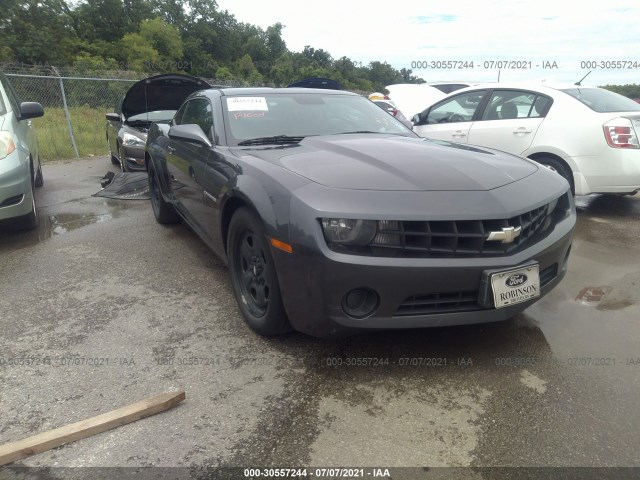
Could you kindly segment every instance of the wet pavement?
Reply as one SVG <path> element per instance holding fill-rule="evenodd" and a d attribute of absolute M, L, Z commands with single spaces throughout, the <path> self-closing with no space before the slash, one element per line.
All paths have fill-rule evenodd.
<path fill-rule="evenodd" d="M 0 230 L 0 444 L 83 419 L 174 388 L 185 388 L 187 400 L 171 411 L 17 462 L 14 466 L 105 466 L 306 467 L 351 466 L 409 467 L 426 466 L 640 466 L 640 224 L 640 197 L 594 196 L 577 198 L 578 218 L 568 273 L 559 287 L 515 319 L 497 324 L 367 334 L 340 340 L 321 340 L 294 333 L 277 339 L 259 338 L 243 324 L 233 298 L 226 268 L 184 224 L 165 228 L 155 223 L 148 201 L 125 201 L 91 197 L 100 187 L 99 179 L 112 167 L 106 157 L 44 165 L 45 186 L 37 193 L 41 228 L 28 233 Z M 485 478 L 481 472 L 467 478 Z"/>

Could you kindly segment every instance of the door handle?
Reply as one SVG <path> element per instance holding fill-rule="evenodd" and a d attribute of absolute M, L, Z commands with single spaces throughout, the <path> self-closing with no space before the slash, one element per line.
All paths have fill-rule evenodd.
<path fill-rule="evenodd" d="M 466 136 L 466 132 L 465 132 L 461 130 L 457 130 L 451 135 L 454 136 L 454 137 L 457 136 L 463 137 Z"/>
<path fill-rule="evenodd" d="M 520 127 L 513 131 L 513 133 L 518 134 L 522 134 L 529 133 L 533 132 L 531 128 L 524 127 Z"/>

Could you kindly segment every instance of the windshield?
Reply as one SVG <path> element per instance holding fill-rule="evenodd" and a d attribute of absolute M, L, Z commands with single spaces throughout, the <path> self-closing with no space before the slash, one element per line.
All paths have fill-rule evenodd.
<path fill-rule="evenodd" d="M 225 97 L 224 110 L 230 134 L 229 145 L 249 144 L 248 140 L 259 139 L 267 137 L 303 137 L 321 135 L 357 133 L 380 133 L 416 137 L 414 133 L 400 122 L 370 101 L 361 96 L 315 93 L 277 93 L 265 95 Z"/>
<path fill-rule="evenodd" d="M 569 89 L 562 89 L 561 91 L 575 98 L 588 107 L 597 112 L 615 112 L 640 111 L 640 104 L 628 98 L 616 93 L 605 89 L 595 88 L 581 88 L 578 87 Z"/>

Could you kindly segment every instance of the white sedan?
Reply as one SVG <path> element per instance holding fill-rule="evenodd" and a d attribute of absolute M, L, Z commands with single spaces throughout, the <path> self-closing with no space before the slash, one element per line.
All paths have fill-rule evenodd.
<path fill-rule="evenodd" d="M 640 190 L 640 104 L 613 92 L 596 87 L 575 85 L 523 84 L 500 83 L 479 85 L 456 91 L 413 117 L 414 131 L 424 137 L 489 147 L 526 157 L 551 168 L 566 178 L 575 194 L 606 193 L 632 194 Z"/>

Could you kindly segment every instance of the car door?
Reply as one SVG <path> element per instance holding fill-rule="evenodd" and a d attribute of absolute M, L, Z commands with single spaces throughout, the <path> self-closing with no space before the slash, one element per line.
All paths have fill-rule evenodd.
<path fill-rule="evenodd" d="M 468 134 L 483 104 L 487 90 L 475 90 L 458 94 L 440 101 L 419 115 L 419 120 L 414 126 L 413 131 L 421 136 L 426 138 L 464 143 L 468 143 Z"/>
<path fill-rule="evenodd" d="M 488 101 L 481 116 L 472 126 L 468 134 L 468 143 L 493 148 L 511 153 L 520 155 L 528 149 L 552 102 L 552 98 L 530 91 L 500 89 L 492 91 Z"/>
<path fill-rule="evenodd" d="M 211 153 L 211 148 L 201 144 L 171 138 L 168 143 L 167 148 L 166 162 L 173 192 L 178 207 L 193 221 L 199 225 L 206 223 L 206 212 L 203 201 L 203 183 L 206 172 L 207 161 Z M 197 124 L 213 143 L 213 120 L 211 103 L 208 98 L 198 97 L 188 101 L 180 110 L 174 119 L 174 125 L 182 125 Z"/>

